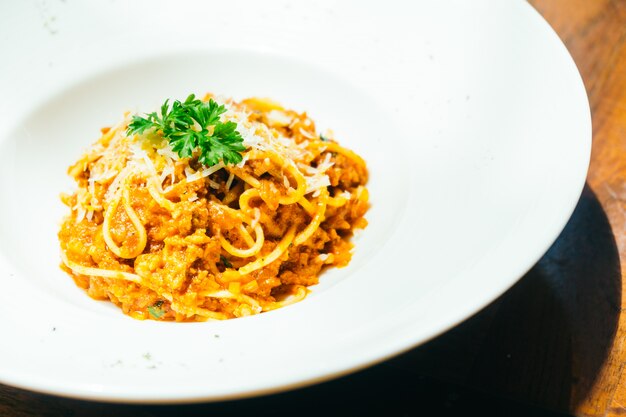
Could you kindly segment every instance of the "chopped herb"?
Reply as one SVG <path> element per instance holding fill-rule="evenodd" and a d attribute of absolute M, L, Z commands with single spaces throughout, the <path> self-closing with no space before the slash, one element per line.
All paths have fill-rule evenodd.
<path fill-rule="evenodd" d="M 148 307 L 148 311 L 150 315 L 156 319 L 160 318 L 165 314 L 165 310 L 161 308 L 165 301 L 161 300 L 157 300 L 153 305 Z"/>
<path fill-rule="evenodd" d="M 195 98 L 195 94 L 190 94 L 184 102 L 175 100 L 170 109 L 169 99 L 161 106 L 160 115 L 156 112 L 149 113 L 143 117 L 134 115 L 127 129 L 127 134 L 141 134 L 152 129 L 156 132 L 160 132 L 169 142 L 173 150 L 182 158 L 191 158 L 196 150 L 198 150 L 198 161 L 207 166 L 217 165 L 221 160 L 225 164 L 236 164 L 242 161 L 242 153 L 245 149 L 242 136 L 236 129 L 237 123 L 230 121 L 224 122 L 220 121 L 220 116 L 227 111 L 224 105 L 219 105 L 212 99 L 207 103 Z"/>
<path fill-rule="evenodd" d="M 225 256 L 221 255 L 220 254 L 220 259 L 224 266 L 228 268 L 232 268 L 233 265 L 232 264 Z"/>
<path fill-rule="evenodd" d="M 149 308 L 148 306 L 148 311 L 152 317 L 153 316 L 156 319 L 158 319 L 162 317 L 165 313 L 166 312 L 161 309 L 155 308 L 151 306 Z"/>
<path fill-rule="evenodd" d="M 321 141 L 327 142 L 330 140 L 322 134 L 319 135 Z"/>

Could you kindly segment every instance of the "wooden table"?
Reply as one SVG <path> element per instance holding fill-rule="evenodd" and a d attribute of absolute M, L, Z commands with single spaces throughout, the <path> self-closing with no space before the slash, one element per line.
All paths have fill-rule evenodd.
<path fill-rule="evenodd" d="M 626 317 L 621 313 L 626 302 L 621 300 L 626 276 L 620 266 L 626 262 L 626 0 L 535 0 L 531 2 L 552 25 L 568 47 L 582 74 L 588 92 L 593 118 L 594 144 L 587 184 L 573 216 L 554 246 L 521 281 L 494 303 L 458 327 L 427 344 L 388 362 L 348 377 L 289 393 L 237 402 L 178 406 L 135 406 L 92 403 L 36 394 L 0 385 L 0 416 L 117 416 L 284 415 L 376 415 L 385 416 L 438 415 L 466 415 L 471 411 L 496 415 L 555 415 L 563 413 L 585 416 L 626 416 Z"/>

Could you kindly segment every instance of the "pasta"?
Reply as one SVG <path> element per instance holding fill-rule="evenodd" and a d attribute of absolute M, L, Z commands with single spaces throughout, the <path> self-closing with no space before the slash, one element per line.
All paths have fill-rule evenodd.
<path fill-rule="evenodd" d="M 62 267 L 90 297 L 113 302 L 126 314 L 138 319 L 178 321 L 200 321 L 241 317 L 276 309 L 306 298 L 309 286 L 317 284 L 320 272 L 326 267 L 347 265 L 351 258 L 352 245 L 349 240 L 354 230 L 368 225 L 364 217 L 369 205 L 366 184 L 368 176 L 366 164 L 357 154 L 339 145 L 330 134 L 319 136 L 314 123 L 306 114 L 288 110 L 268 99 L 252 98 L 239 101 L 221 99 L 226 109 L 221 119 L 235 122 L 245 148 L 238 164 L 220 162 L 212 166 L 201 164 L 196 153 L 188 158 L 182 158 L 159 132 L 153 130 L 138 134 L 127 134 L 131 115 L 127 114 L 116 127 L 102 129 L 102 137 L 67 171 L 77 184 L 77 191 L 61 197 L 70 210 L 59 231 Z"/>

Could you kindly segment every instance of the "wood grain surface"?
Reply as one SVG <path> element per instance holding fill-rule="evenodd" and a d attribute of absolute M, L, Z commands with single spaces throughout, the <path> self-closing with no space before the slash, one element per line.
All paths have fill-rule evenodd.
<path fill-rule="evenodd" d="M 362 372 L 341 379 L 288 393 L 236 402 L 170 406 L 135 406 L 94 403 L 47 396 L 0 385 L 0 416 L 119 416 L 290 415 L 379 415 L 383 416 L 442 415 L 463 415 L 473 412 L 491 415 L 531 415 L 626 416 L 626 318 L 623 314 L 626 253 L 626 0 L 532 0 L 532 4 L 554 28 L 568 48 L 579 68 L 586 86 L 592 111 L 594 142 L 587 184 L 572 218 L 552 248 L 518 284 L 480 313 L 438 338 L 397 358 Z"/>
<path fill-rule="evenodd" d="M 587 90 L 593 118 L 593 141 L 592 155 L 586 190 L 578 209 L 591 205 L 598 206 L 598 215 L 605 217 L 606 228 L 592 220 L 591 214 L 585 218 L 573 217 L 572 222 L 588 223 L 589 229 L 585 235 L 574 229 L 569 244 L 575 248 L 576 241 L 582 242 L 582 249 L 571 255 L 591 258 L 592 262 L 571 265 L 563 279 L 586 280 L 590 283 L 575 290 L 581 293 L 567 299 L 575 310 L 566 316 L 570 322 L 572 355 L 570 366 L 571 379 L 562 381 L 570 386 L 569 401 L 561 403 L 552 398 L 544 400 L 546 405 L 566 409 L 585 416 L 626 415 L 626 380 L 624 375 L 626 322 L 622 312 L 626 303 L 623 299 L 625 278 L 624 267 L 626 260 L 626 0 L 609 0 L 555 0 L 531 2 L 555 29 L 568 48 L 579 68 Z M 567 241 L 560 240 L 555 247 L 569 245 Z"/>

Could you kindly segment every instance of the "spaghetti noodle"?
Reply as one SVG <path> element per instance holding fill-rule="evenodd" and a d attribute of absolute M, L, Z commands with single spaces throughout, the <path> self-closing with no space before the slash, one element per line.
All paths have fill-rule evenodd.
<path fill-rule="evenodd" d="M 227 110 L 222 119 L 235 122 L 246 148 L 241 162 L 235 165 L 220 163 L 210 167 L 201 164 L 195 154 L 190 158 L 181 158 L 158 132 L 152 131 L 130 135 L 126 133 L 130 115 L 115 127 L 103 129 L 101 138 L 67 171 L 79 186 L 74 193 L 61 198 L 72 211 L 64 220 L 59 233 L 62 266 L 91 297 L 111 301 L 133 318 L 178 321 L 199 321 L 239 317 L 268 311 L 302 300 L 308 293 L 307 287 L 316 284 L 323 267 L 347 265 L 351 258 L 352 245 L 349 240 L 355 228 L 364 228 L 367 223 L 363 216 L 368 208 L 367 169 L 362 157 L 336 143 L 329 135 L 319 136 L 312 120 L 304 113 L 287 110 L 270 100 L 254 98 L 241 101 L 223 100 Z"/>

